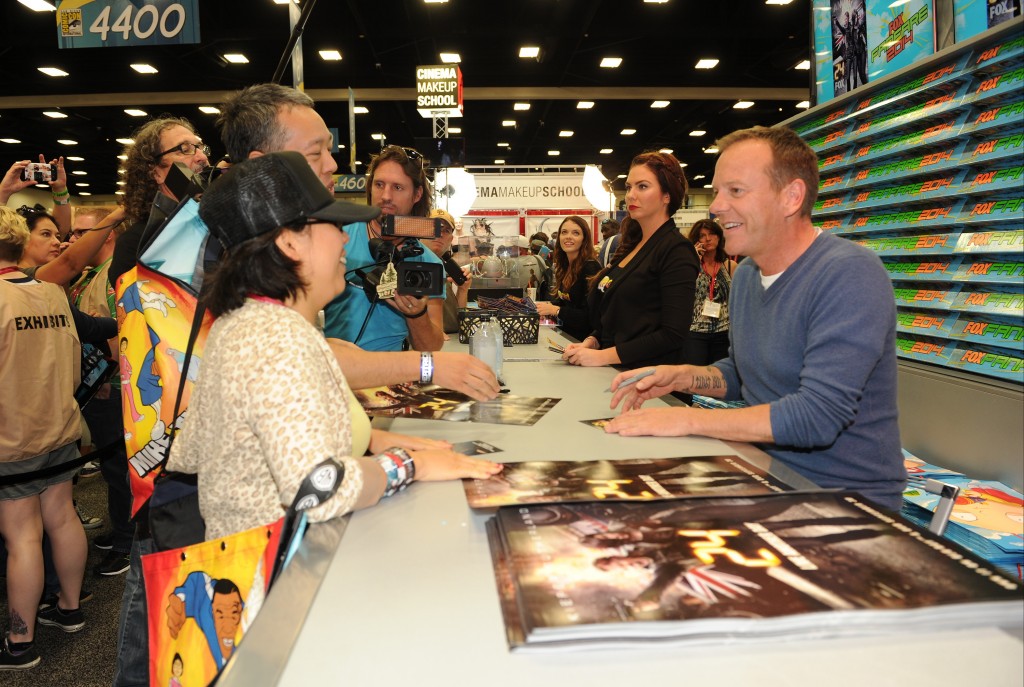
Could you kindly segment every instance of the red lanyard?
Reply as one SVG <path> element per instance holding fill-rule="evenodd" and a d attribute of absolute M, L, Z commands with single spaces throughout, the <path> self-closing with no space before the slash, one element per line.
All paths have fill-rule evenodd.
<path fill-rule="evenodd" d="M 709 295 L 708 300 L 714 302 L 714 293 L 716 277 L 718 269 L 715 269 L 715 274 L 708 273 L 704 266 L 703 260 L 701 263 L 701 270 L 705 273 L 710 275 L 710 280 Z"/>
<path fill-rule="evenodd" d="M 6 274 L 18 271 L 21 269 L 17 266 L 9 266 L 4 268 L 0 268 L 0 275 Z"/>
<path fill-rule="evenodd" d="M 253 294 L 247 294 L 247 298 L 254 300 L 265 303 L 282 306 L 285 304 L 282 301 L 270 298 L 265 296 Z"/>

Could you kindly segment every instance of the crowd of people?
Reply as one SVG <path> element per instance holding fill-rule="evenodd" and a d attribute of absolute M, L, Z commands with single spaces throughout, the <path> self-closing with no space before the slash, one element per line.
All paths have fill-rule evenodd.
<path fill-rule="evenodd" d="M 26 160 L 14 164 L 0 183 L 0 384 L 26 392 L 1 397 L 0 410 L 17 432 L 0 436 L 0 479 L 46 472 L 46 477 L 0 482 L 0 532 L 8 552 L 7 581 L 10 616 L 0 656 L 0 669 L 30 669 L 42 660 L 32 645 L 36 621 L 75 633 L 87 622 L 80 608 L 87 544 L 72 493 L 86 427 L 108 486 L 109 550 L 99 574 L 126 574 L 114 685 L 148 684 L 146 598 L 139 557 L 156 549 L 129 486 L 125 437 L 145 413 L 156 412 L 152 440 L 163 440 L 180 424 L 166 467 L 196 475 L 208 540 L 274 521 L 295 496 L 304 477 L 324 456 L 336 459 L 344 475 L 334 495 L 309 512 L 314 523 L 373 505 L 417 480 L 444 480 L 495 475 L 501 464 L 456 453 L 448 442 L 375 430 L 351 390 L 405 383 L 435 384 L 479 400 L 493 400 L 501 389 L 492 369 L 467 353 L 441 350 L 467 300 L 475 269 L 447 281 L 444 293 L 422 297 L 395 290 L 394 263 L 440 265 L 451 260 L 458 219 L 432 205 L 428 163 L 415 149 L 387 145 L 368 164 L 365 206 L 335 201 L 330 132 L 307 94 L 275 84 L 257 84 L 232 94 L 222 103 L 218 122 L 227 168 L 202 191 L 197 212 L 222 252 L 203 269 L 199 300 L 212 316 L 197 373 L 182 372 L 193 386 L 186 404 L 175 404 L 176 386 L 166 382 L 143 388 L 139 371 L 126 366 L 80 410 L 73 397 L 81 377 L 80 346 L 92 342 L 113 359 L 134 341 L 115 324 L 123 288 L 158 222 L 181 202 L 167 179 L 175 162 L 202 176 L 215 160 L 187 120 L 159 117 L 142 124 L 125 150 L 123 206 L 70 208 L 61 158 L 51 208 L 4 208 L 11 194 L 32 185 L 18 179 Z M 612 403 L 623 411 L 604 430 L 625 435 L 701 435 L 755 443 L 820 485 L 855 488 L 881 504 L 896 509 L 904 477 L 896 422 L 894 308 L 888 277 L 876 257 L 851 243 L 817 232 L 809 220 L 818 185 L 816 156 L 792 130 L 755 127 L 721 139 L 711 214 L 684 233 L 673 219 L 689 190 L 679 160 L 665 152 L 642 152 L 632 160 L 626 180 L 626 217 L 602 222 L 599 247 L 590 220 L 565 216 L 555 233 L 521 237 L 520 253 L 537 260 L 537 310 L 574 339 L 562 358 L 575 366 L 619 366 Z M 708 411 L 689 407 L 640 408 L 644 401 L 671 392 L 743 400 L 746 408 Z M 383 231 L 383 215 L 435 218 L 441 235 L 421 242 Z M 639 369 L 651 373 L 636 383 L 625 384 Z M 54 602 L 40 607 L 45 585 Z"/>

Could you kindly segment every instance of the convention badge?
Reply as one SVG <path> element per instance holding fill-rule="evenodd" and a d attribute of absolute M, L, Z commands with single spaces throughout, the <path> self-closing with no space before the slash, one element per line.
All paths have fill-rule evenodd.
<path fill-rule="evenodd" d="M 722 305 L 718 303 L 705 299 L 704 302 L 701 314 L 706 317 L 713 318 L 720 318 Z"/>
<path fill-rule="evenodd" d="M 379 299 L 393 299 L 397 292 L 398 280 L 398 275 L 393 263 L 389 262 L 380 279 L 377 289 Z"/>

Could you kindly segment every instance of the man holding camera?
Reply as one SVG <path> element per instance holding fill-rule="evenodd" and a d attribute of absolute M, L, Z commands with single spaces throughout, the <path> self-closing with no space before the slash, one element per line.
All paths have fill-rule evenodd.
<path fill-rule="evenodd" d="M 374 351 L 401 351 L 407 338 L 412 349 L 420 351 L 438 351 L 444 342 L 443 326 L 444 274 L 438 269 L 439 283 L 431 294 L 420 297 L 409 293 L 408 285 L 398 281 L 398 264 L 403 263 L 433 263 L 440 266 L 440 259 L 413 238 L 403 237 L 396 221 L 394 233 L 382 231 L 383 215 L 427 217 L 430 210 L 430 197 L 424 158 L 414 150 L 393 145 L 385 147 L 373 160 L 368 168 L 367 197 L 369 204 L 381 208 L 382 217 L 367 223 L 356 223 L 345 227 L 350 237 L 346 255 L 350 287 L 325 308 L 325 335 L 354 343 L 364 349 Z M 359 278 L 361 272 L 373 276 L 369 279 Z"/>

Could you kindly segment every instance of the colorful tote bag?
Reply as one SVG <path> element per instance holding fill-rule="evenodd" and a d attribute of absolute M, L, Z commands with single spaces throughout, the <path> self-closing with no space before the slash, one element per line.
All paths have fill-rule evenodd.
<path fill-rule="evenodd" d="M 135 266 L 120 278 L 116 294 L 125 438 L 133 500 L 132 516 L 149 500 L 153 490 L 153 481 L 160 472 L 165 461 L 170 433 L 186 415 L 191 392 L 200 368 L 207 334 L 214 317 L 205 312 L 187 370 L 182 369 L 191 327 L 197 304 L 199 266 L 203 259 L 208 232 L 198 216 L 198 203 L 189 199 L 179 206 L 144 249 Z M 179 384 L 184 381 L 184 392 L 177 417 L 173 417 Z"/>
<path fill-rule="evenodd" d="M 285 517 L 275 523 L 189 546 L 142 556 L 148 614 L 150 687 L 204 687 L 213 681 L 226 664 L 258 613 L 266 596 L 280 547 Z"/>

